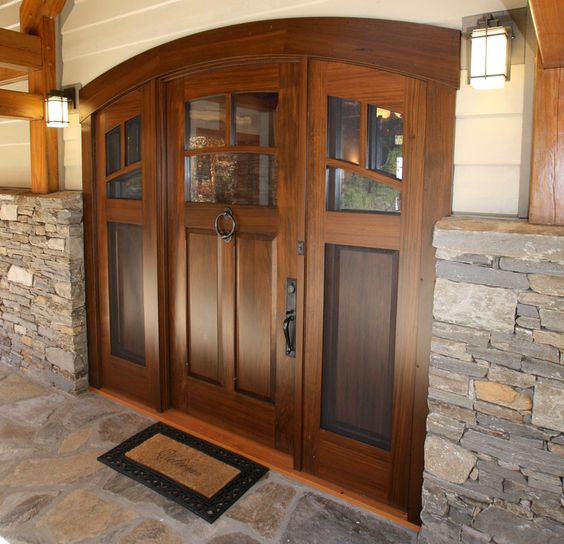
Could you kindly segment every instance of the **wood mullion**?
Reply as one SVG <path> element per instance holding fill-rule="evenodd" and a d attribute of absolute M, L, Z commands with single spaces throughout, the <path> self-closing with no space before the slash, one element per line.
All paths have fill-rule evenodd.
<path fill-rule="evenodd" d="M 276 155 L 277 151 L 276 147 L 244 146 L 227 145 L 221 146 L 199 148 L 185 150 L 184 154 L 188 157 L 204 154 L 219 153 L 242 153 L 263 154 Z"/>
<path fill-rule="evenodd" d="M 123 167 L 107 176 L 105 177 L 106 182 L 110 182 L 119 177 L 123 175 L 142 168 L 142 161 L 139 161 Z"/>
<path fill-rule="evenodd" d="M 226 147 L 231 146 L 232 118 L 232 93 L 227 93 L 226 96 L 225 122 L 225 137 Z"/>
<path fill-rule="evenodd" d="M 327 159 L 327 165 L 334 168 L 337 168 L 354 172 L 371 179 L 379 183 L 387 185 L 393 188 L 401 190 L 403 186 L 402 182 L 389 177 L 372 170 L 369 170 L 358 165 L 334 159 Z"/>
<path fill-rule="evenodd" d="M 366 168 L 367 164 L 367 136 L 368 104 L 364 102 L 361 102 L 360 113 L 360 118 L 359 157 L 359 166 Z"/>

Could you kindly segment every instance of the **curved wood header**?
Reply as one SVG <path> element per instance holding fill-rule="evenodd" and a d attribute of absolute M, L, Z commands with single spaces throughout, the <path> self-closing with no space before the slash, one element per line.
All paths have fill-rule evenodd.
<path fill-rule="evenodd" d="M 82 120 L 115 98 L 152 79 L 164 77 L 203 63 L 211 63 L 233 59 L 255 58 L 263 56 L 309 56 L 376 67 L 420 79 L 435 81 L 453 88 L 458 88 L 460 67 L 460 31 L 415 23 L 384 20 L 353 18 L 294 18 L 246 23 L 207 31 L 187 36 L 162 45 L 140 54 L 109 70 L 85 86 L 80 93 L 80 111 Z"/>

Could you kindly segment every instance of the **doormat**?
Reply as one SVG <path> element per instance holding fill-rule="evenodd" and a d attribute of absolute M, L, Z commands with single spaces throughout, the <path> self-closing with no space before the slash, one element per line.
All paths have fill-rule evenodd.
<path fill-rule="evenodd" d="M 136 434 L 98 458 L 99 461 L 125 475 L 183 506 L 209 522 L 213 522 L 234 503 L 268 471 L 268 469 L 234 453 L 161 423 L 156 423 Z"/>

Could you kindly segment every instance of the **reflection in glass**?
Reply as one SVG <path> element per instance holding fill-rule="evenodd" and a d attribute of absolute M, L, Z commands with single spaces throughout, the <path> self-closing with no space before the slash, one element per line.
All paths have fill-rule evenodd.
<path fill-rule="evenodd" d="M 373 105 L 369 105 L 368 110 L 368 146 L 367 167 L 372 170 L 378 171 L 391 176 L 397 179 L 402 179 L 403 159 L 403 121 L 402 114 L 378 107 Z"/>
<path fill-rule="evenodd" d="M 400 199 L 400 190 L 356 173 L 342 169 L 329 167 L 327 171 L 327 210 L 334 211 L 355 211 L 376 212 L 399 213 L 401 204 Z"/>
<path fill-rule="evenodd" d="M 142 178 L 141 169 L 136 169 L 128 173 L 123 174 L 106 183 L 106 194 L 107 198 L 140 200 L 142 199 Z"/>
<path fill-rule="evenodd" d="M 276 206 L 277 171 L 275 157 L 265 154 L 237 153 L 212 153 L 198 155 L 186 158 L 185 174 L 185 197 L 188 202 L 215 202 L 229 204 L 241 204 L 267 206 Z"/>
<path fill-rule="evenodd" d="M 185 149 L 194 149 L 199 148 L 221 146 L 225 145 L 225 122 L 226 100 L 225 95 L 219 95 L 188 101 L 185 106 Z"/>
<path fill-rule="evenodd" d="M 327 153 L 329 158 L 346 161 L 355 164 L 359 164 L 360 151 L 360 117 L 361 107 L 360 103 L 355 101 L 329 96 L 328 103 Z"/>
<path fill-rule="evenodd" d="M 141 117 L 138 116 L 125 122 L 125 136 L 126 140 L 125 153 L 125 162 L 126 166 L 132 164 L 141 160 L 141 141 L 140 137 L 141 133 Z"/>
<path fill-rule="evenodd" d="M 141 226 L 131 224 L 108 222 L 108 250 L 111 350 L 112 355 L 119 357 L 140 365 L 145 366 L 145 342 L 143 280 L 143 232 Z"/>
<path fill-rule="evenodd" d="M 274 147 L 275 143 L 275 135 L 276 113 L 278 102 L 278 97 L 277 93 L 242 93 L 240 94 L 234 94 L 232 100 L 232 108 L 234 120 L 233 124 L 234 126 L 233 145 L 239 145 Z"/>
<path fill-rule="evenodd" d="M 106 145 L 106 176 L 120 169 L 121 165 L 121 149 L 120 126 L 118 126 L 106 133 L 105 137 Z"/>

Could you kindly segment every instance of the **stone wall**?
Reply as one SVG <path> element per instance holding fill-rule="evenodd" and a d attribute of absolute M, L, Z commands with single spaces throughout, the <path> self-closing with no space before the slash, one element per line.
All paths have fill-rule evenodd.
<path fill-rule="evenodd" d="M 564 498 L 563 489 L 564 463 L 564 228 L 539 227 L 516 221 L 484 220 L 452 217 L 440 221 L 435 228 L 434 244 L 437 249 L 437 280 L 435 289 L 433 330 L 424 479 L 421 543 L 437 544 L 446 543 L 554 544 L 564 542 Z"/>
<path fill-rule="evenodd" d="M 16 191 L 0 190 L 0 361 L 18 368 L 40 382 L 48 383 L 68 392 L 77 393 L 87 388 L 86 315 L 85 311 L 82 206 L 82 194 L 75 192 L 61 192 L 48 195 L 33 195 Z"/>

